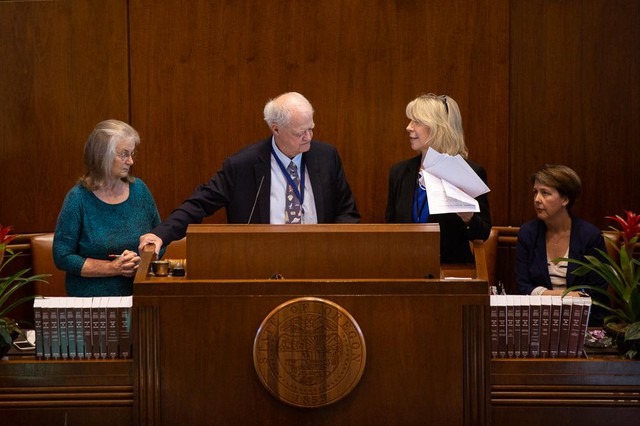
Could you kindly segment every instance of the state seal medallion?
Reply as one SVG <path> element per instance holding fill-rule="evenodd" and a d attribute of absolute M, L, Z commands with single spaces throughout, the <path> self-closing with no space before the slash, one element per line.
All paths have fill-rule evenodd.
<path fill-rule="evenodd" d="M 328 300 L 312 297 L 303 297 L 290 300 L 277 307 L 263 320 L 254 339 L 253 352 L 254 366 L 261 382 L 275 397 L 286 403 L 300 407 L 312 408 L 325 406 L 336 402 L 350 393 L 358 383 L 363 373 L 366 360 L 366 350 L 364 337 L 355 319 L 342 307 Z"/>

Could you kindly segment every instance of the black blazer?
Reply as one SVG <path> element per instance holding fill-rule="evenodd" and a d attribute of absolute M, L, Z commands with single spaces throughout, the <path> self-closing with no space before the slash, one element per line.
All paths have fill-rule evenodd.
<path fill-rule="evenodd" d="M 469 241 L 476 239 L 487 240 L 491 230 L 491 221 L 487 193 L 475 198 L 479 202 L 480 212 L 475 213 L 467 227 L 456 213 L 442 214 L 429 214 L 428 223 L 440 223 L 440 255 L 441 263 L 473 263 L 474 259 L 470 249 Z M 416 187 L 421 159 L 420 155 L 392 166 L 389 175 L 389 188 L 385 219 L 389 223 L 413 223 L 412 215 L 413 199 Z M 477 175 L 486 183 L 487 179 L 485 170 L 481 166 L 466 160 Z"/>
<path fill-rule="evenodd" d="M 200 185 L 191 196 L 172 212 L 169 218 L 151 231 L 162 239 L 165 245 L 186 235 L 187 225 L 194 223 L 201 223 L 202 219 L 212 214 L 221 208 L 226 208 L 228 223 L 248 223 L 255 198 L 259 198 L 250 223 L 269 223 L 270 215 L 271 153 L 271 136 L 257 143 L 244 148 L 224 161 L 221 169 L 205 184 Z M 350 187 L 345 177 L 341 161 L 336 149 L 331 145 L 313 140 L 309 151 L 303 154 L 303 160 L 308 171 L 315 199 L 318 223 L 359 223 L 360 217 Z M 262 186 L 258 195 L 258 189 L 263 178 Z"/>

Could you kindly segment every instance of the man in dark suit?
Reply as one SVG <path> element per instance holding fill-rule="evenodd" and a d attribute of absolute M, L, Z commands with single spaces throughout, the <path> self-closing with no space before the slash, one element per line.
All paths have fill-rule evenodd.
<path fill-rule="evenodd" d="M 270 100 L 264 108 L 264 118 L 271 130 L 272 136 L 241 150 L 224 161 L 221 169 L 205 184 L 199 186 L 192 195 L 171 213 L 170 217 L 148 233 L 140 237 L 140 251 L 146 244 L 154 244 L 157 252 L 162 246 L 185 236 L 188 224 L 197 223 L 221 208 L 226 208 L 228 223 L 357 223 L 360 219 L 352 193 L 344 174 L 340 157 L 333 146 L 313 139 L 313 108 L 306 98 L 299 93 L 289 92 Z M 296 172 L 287 172 L 294 164 Z"/>

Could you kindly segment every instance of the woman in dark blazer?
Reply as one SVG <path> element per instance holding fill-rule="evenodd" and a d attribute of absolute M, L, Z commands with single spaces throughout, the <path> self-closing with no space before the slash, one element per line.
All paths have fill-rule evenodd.
<path fill-rule="evenodd" d="M 476 239 L 487 240 L 491 229 L 491 222 L 487 193 L 477 197 L 480 209 L 479 213 L 467 212 L 463 213 L 429 214 L 425 189 L 420 186 L 418 179 L 424 157 L 429 147 L 440 153 L 452 155 L 461 155 L 481 179 L 487 183 L 486 171 L 479 165 L 467 160 L 468 153 L 464 140 L 460 113 L 457 103 L 450 97 L 430 94 L 420 96 L 407 104 L 406 115 L 410 121 L 406 129 L 412 149 L 421 155 L 396 164 L 391 168 L 389 176 L 389 188 L 385 220 L 389 223 L 438 223 L 440 227 L 440 238 L 441 242 L 440 255 L 441 263 L 457 264 L 462 263 L 470 263 L 474 261 L 469 242 Z"/>
<path fill-rule="evenodd" d="M 574 170 L 564 165 L 545 165 L 531 177 L 533 187 L 533 203 L 537 218 L 522 225 L 518 233 L 516 249 L 516 283 L 518 293 L 526 295 L 561 295 L 567 287 L 581 285 L 589 285 L 606 289 L 607 283 L 599 276 L 593 272 L 581 277 L 571 274 L 579 265 L 565 261 L 553 262 L 558 258 L 569 258 L 583 260 L 585 255 L 600 256 L 595 249 L 606 250 L 602 231 L 592 224 L 572 214 L 571 209 L 581 190 L 581 180 Z M 590 325 L 600 325 L 605 314 L 603 309 L 593 306 L 591 312 Z M 601 301 L 598 294 L 591 295 Z M 574 296 L 580 295 L 576 292 Z"/>

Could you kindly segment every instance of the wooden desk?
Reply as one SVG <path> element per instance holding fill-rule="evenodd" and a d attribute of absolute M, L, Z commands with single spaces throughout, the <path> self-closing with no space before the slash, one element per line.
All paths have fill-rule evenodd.
<path fill-rule="evenodd" d="M 267 279 L 277 273 L 288 279 L 359 279 L 374 278 L 407 279 L 436 278 L 440 275 L 440 236 L 438 224 L 317 224 L 309 225 L 189 225 L 187 233 L 187 252 L 189 279 L 225 280 L 232 279 Z"/>
<path fill-rule="evenodd" d="M 573 425 L 634 424 L 640 416 L 640 362 L 611 359 L 577 360 L 523 360 L 491 360 L 490 416 L 492 425 L 547 425 L 552 424 Z M 30 359 L 0 361 L 0 417 L 4 423 L 16 426 L 42 424 L 64 424 L 65 415 L 69 424 L 116 425 L 138 424 L 133 421 L 133 384 L 132 361 L 37 361 Z M 261 418 L 252 424 L 269 424 L 267 420 Z M 206 389 L 195 392 L 210 392 Z"/>
<path fill-rule="evenodd" d="M 187 234 L 187 274 L 184 279 L 147 276 L 151 252 L 144 250 L 134 286 L 134 339 L 137 421 L 139 425 L 176 424 L 204 425 L 213 424 L 341 425 L 407 424 L 487 425 L 488 377 L 488 289 L 486 280 L 440 280 L 439 228 L 428 225 L 341 225 L 190 225 Z M 342 324 L 332 319 L 353 317 L 358 325 L 348 329 L 360 336 L 359 347 L 366 348 L 366 365 L 356 376 L 360 379 L 346 396 L 326 404 L 340 379 L 338 371 L 351 378 L 353 363 L 362 366 L 360 353 L 344 362 L 351 343 L 332 330 L 341 330 Z M 338 306 L 344 312 L 333 318 L 326 307 L 310 316 L 307 305 L 281 315 L 280 308 L 307 296 Z M 266 339 L 258 334 L 274 311 L 278 318 L 268 322 Z M 268 280 L 276 272 L 287 279 Z M 263 368 L 268 371 L 266 379 L 258 373 Z M 314 386 L 307 386 L 307 379 L 312 377 Z M 257 351 L 254 342 L 262 344 Z"/>
<path fill-rule="evenodd" d="M 488 360 L 487 284 L 483 281 L 395 280 L 237 280 L 217 281 L 151 277 L 146 275 L 151 257 L 148 252 L 136 278 L 134 302 L 135 361 L 36 361 L 27 359 L 0 362 L 0 417 L 3 425 L 68 424 L 114 425 L 231 424 L 285 425 L 290 424 L 389 424 L 598 425 L 618 422 L 632 424 L 640 417 L 640 364 L 636 361 L 596 360 Z M 278 303 L 303 295 L 312 295 L 332 300 L 352 312 L 364 332 L 368 351 L 367 366 L 360 382 L 348 396 L 334 404 L 321 408 L 303 409 L 283 404 L 272 396 L 259 382 L 251 361 L 252 342 L 261 321 Z M 470 268 L 443 267 L 445 276 L 473 276 Z"/>
<path fill-rule="evenodd" d="M 492 424 L 498 426 L 516 424 L 520 426 L 547 425 L 585 426 L 593 425 L 636 424 L 640 418 L 640 362 L 628 360 L 610 359 L 575 359 L 569 360 L 547 359 L 493 359 L 491 363 L 491 410 Z"/>
<path fill-rule="evenodd" d="M 227 281 L 185 280 L 149 277 L 145 280 L 137 280 L 134 290 L 136 403 L 139 425 L 178 424 L 201 425 L 216 424 L 271 425 L 355 425 L 402 424 L 485 425 L 488 396 L 488 306 L 487 283 L 482 281 L 444 282 L 437 280 L 317 280 Z M 252 350 L 257 332 L 264 318 L 278 305 L 300 296 L 312 296 L 329 300 L 345 308 L 360 325 L 366 344 L 367 358 L 364 373 L 354 390 L 343 399 L 331 405 L 315 408 L 300 408 L 285 404 L 270 394 L 260 381 L 254 368 Z"/>
<path fill-rule="evenodd" d="M 0 361 L 0 418 L 3 425 L 19 426 L 48 425 L 77 425 L 108 426 L 133 424 L 133 364 L 131 360 L 97 361 L 38 361 L 27 359 Z"/>

